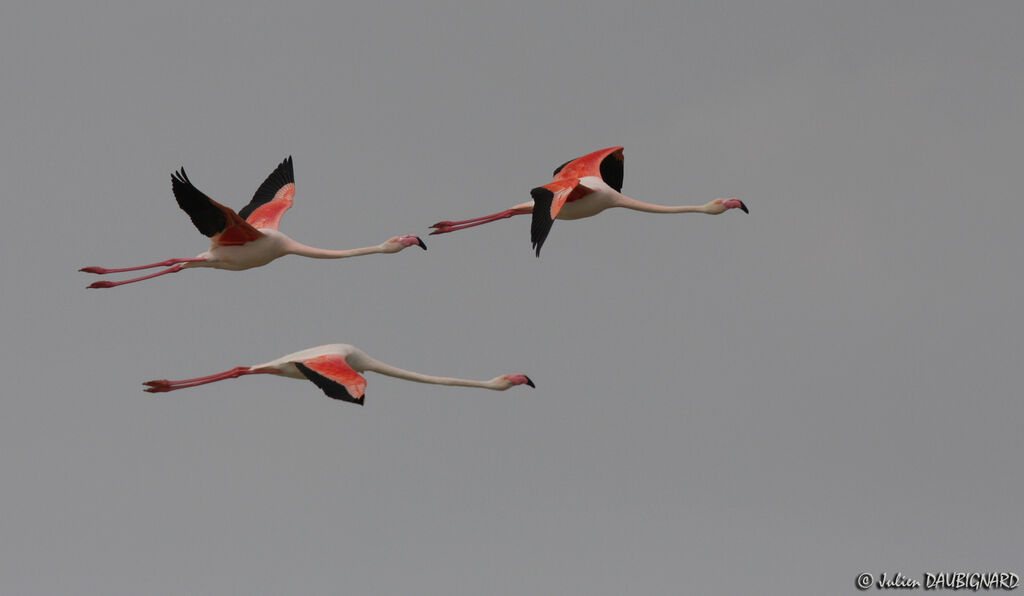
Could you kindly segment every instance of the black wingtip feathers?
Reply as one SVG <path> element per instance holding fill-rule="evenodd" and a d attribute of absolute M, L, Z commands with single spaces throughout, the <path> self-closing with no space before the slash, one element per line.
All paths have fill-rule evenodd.
<path fill-rule="evenodd" d="M 543 187 L 537 187 L 531 190 L 531 195 L 534 200 L 534 207 L 532 211 L 531 236 L 531 242 L 535 251 L 535 255 L 539 258 L 540 251 L 553 224 L 553 220 L 550 216 L 550 210 L 554 195 L 552 191 Z"/>

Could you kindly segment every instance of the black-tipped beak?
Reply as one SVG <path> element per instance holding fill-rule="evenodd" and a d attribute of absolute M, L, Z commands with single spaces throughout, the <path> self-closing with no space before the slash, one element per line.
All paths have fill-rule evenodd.
<path fill-rule="evenodd" d="M 424 250 L 427 250 L 427 248 L 424 242 L 418 236 L 417 238 L 417 242 L 420 247 Z"/>
<path fill-rule="evenodd" d="M 740 202 L 740 209 L 745 213 L 749 214 L 749 211 L 746 205 L 742 202 Z"/>
<path fill-rule="evenodd" d="M 532 388 L 536 388 L 536 387 L 532 380 L 528 377 L 526 377 L 526 384 Z"/>

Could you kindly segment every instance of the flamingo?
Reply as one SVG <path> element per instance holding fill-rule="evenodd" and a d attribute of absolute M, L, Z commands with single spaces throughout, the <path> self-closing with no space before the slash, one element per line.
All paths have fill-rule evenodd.
<path fill-rule="evenodd" d="M 426 246 L 419 237 L 412 235 L 394 237 L 379 245 L 347 250 L 330 250 L 311 247 L 297 242 L 277 230 L 284 213 L 292 206 L 295 189 L 292 157 L 288 156 L 258 188 L 249 204 L 238 213 L 210 198 L 193 186 L 183 168 L 172 174 L 172 189 L 180 208 L 187 213 L 198 230 L 212 240 L 210 250 L 192 258 L 174 258 L 142 266 L 112 269 L 91 266 L 82 268 L 82 272 L 101 274 L 116 273 L 162 267 L 167 269 L 145 276 L 121 281 L 99 281 L 92 284 L 87 288 L 108 288 L 141 281 L 195 267 L 208 267 L 238 271 L 265 265 L 278 258 L 288 254 L 325 259 L 338 259 L 377 253 L 392 254 L 415 244 L 426 250 Z"/>
<path fill-rule="evenodd" d="M 531 190 L 532 200 L 493 214 L 461 221 L 442 221 L 433 225 L 431 235 L 442 234 L 464 229 L 523 214 L 533 214 L 531 229 L 531 241 L 537 257 L 555 219 L 572 220 L 593 216 L 609 208 L 618 207 L 652 213 L 692 213 L 719 214 L 736 207 L 749 214 L 744 203 L 737 198 L 716 199 L 701 206 L 667 206 L 641 202 L 621 194 L 624 168 L 623 147 L 619 146 L 600 150 L 566 162 L 554 170 L 552 182 Z"/>
<path fill-rule="evenodd" d="M 524 384 L 535 387 L 530 378 L 523 374 L 506 374 L 484 381 L 432 376 L 404 370 L 373 359 L 354 346 L 345 344 L 329 344 L 302 350 L 260 365 L 236 367 L 220 373 L 178 381 L 156 380 L 145 382 L 146 392 L 162 393 L 252 374 L 271 374 L 298 379 L 308 379 L 320 388 L 329 398 L 364 405 L 366 380 L 359 372 L 370 371 L 415 382 L 453 386 L 474 387 L 503 391 L 515 386 Z"/>

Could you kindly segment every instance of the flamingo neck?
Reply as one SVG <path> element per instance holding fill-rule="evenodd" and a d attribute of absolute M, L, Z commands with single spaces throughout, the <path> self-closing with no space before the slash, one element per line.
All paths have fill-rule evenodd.
<path fill-rule="evenodd" d="M 379 245 L 346 250 L 339 250 L 323 249 L 309 246 L 293 241 L 291 241 L 286 248 L 286 254 L 293 254 L 312 258 L 327 259 L 338 259 L 385 252 L 383 246 Z"/>
<path fill-rule="evenodd" d="M 708 213 L 707 205 L 693 206 L 685 206 L 687 205 L 675 206 L 661 205 L 643 202 L 624 196 L 620 196 L 617 202 L 617 206 L 638 211 L 652 213 Z"/>
<path fill-rule="evenodd" d="M 466 379 L 432 376 L 405 370 L 389 365 L 366 356 L 362 355 L 359 362 L 361 368 L 381 374 L 415 382 L 431 384 L 482 388 L 498 390 L 498 378 L 488 381 L 479 381 Z"/>

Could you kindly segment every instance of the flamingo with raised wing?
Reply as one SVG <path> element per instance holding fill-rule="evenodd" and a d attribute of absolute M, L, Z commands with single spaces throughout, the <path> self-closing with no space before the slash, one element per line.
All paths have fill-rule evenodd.
<path fill-rule="evenodd" d="M 292 157 L 288 156 L 267 178 L 257 190 L 249 204 L 238 213 L 206 196 L 191 183 L 183 168 L 172 175 L 172 189 L 179 207 L 187 213 L 198 230 L 212 240 L 210 250 L 192 258 L 175 258 L 140 266 L 114 269 L 91 266 L 79 270 L 83 272 L 101 274 L 116 273 L 162 267 L 166 268 L 150 275 L 119 281 L 99 281 L 92 284 L 87 288 L 108 288 L 141 281 L 195 267 L 208 267 L 238 271 L 261 266 L 288 254 L 324 259 L 338 259 L 378 253 L 387 254 L 396 253 L 410 246 L 417 245 L 425 250 L 426 246 L 419 237 L 412 235 L 394 237 L 379 245 L 347 250 L 329 250 L 307 246 L 293 240 L 277 230 L 281 217 L 292 206 L 295 189 Z"/>
<path fill-rule="evenodd" d="M 715 199 L 701 206 L 670 206 L 647 203 L 633 199 L 622 194 L 624 166 L 623 146 L 603 149 L 569 161 L 554 170 L 552 182 L 531 190 L 532 200 L 493 214 L 461 221 L 442 221 L 433 225 L 431 235 L 442 234 L 468 228 L 519 215 L 532 213 L 531 241 L 537 257 L 555 219 L 570 220 L 593 216 L 609 208 L 618 207 L 651 213 L 692 213 L 719 214 L 736 207 L 749 214 L 745 204 L 737 198 Z"/>

